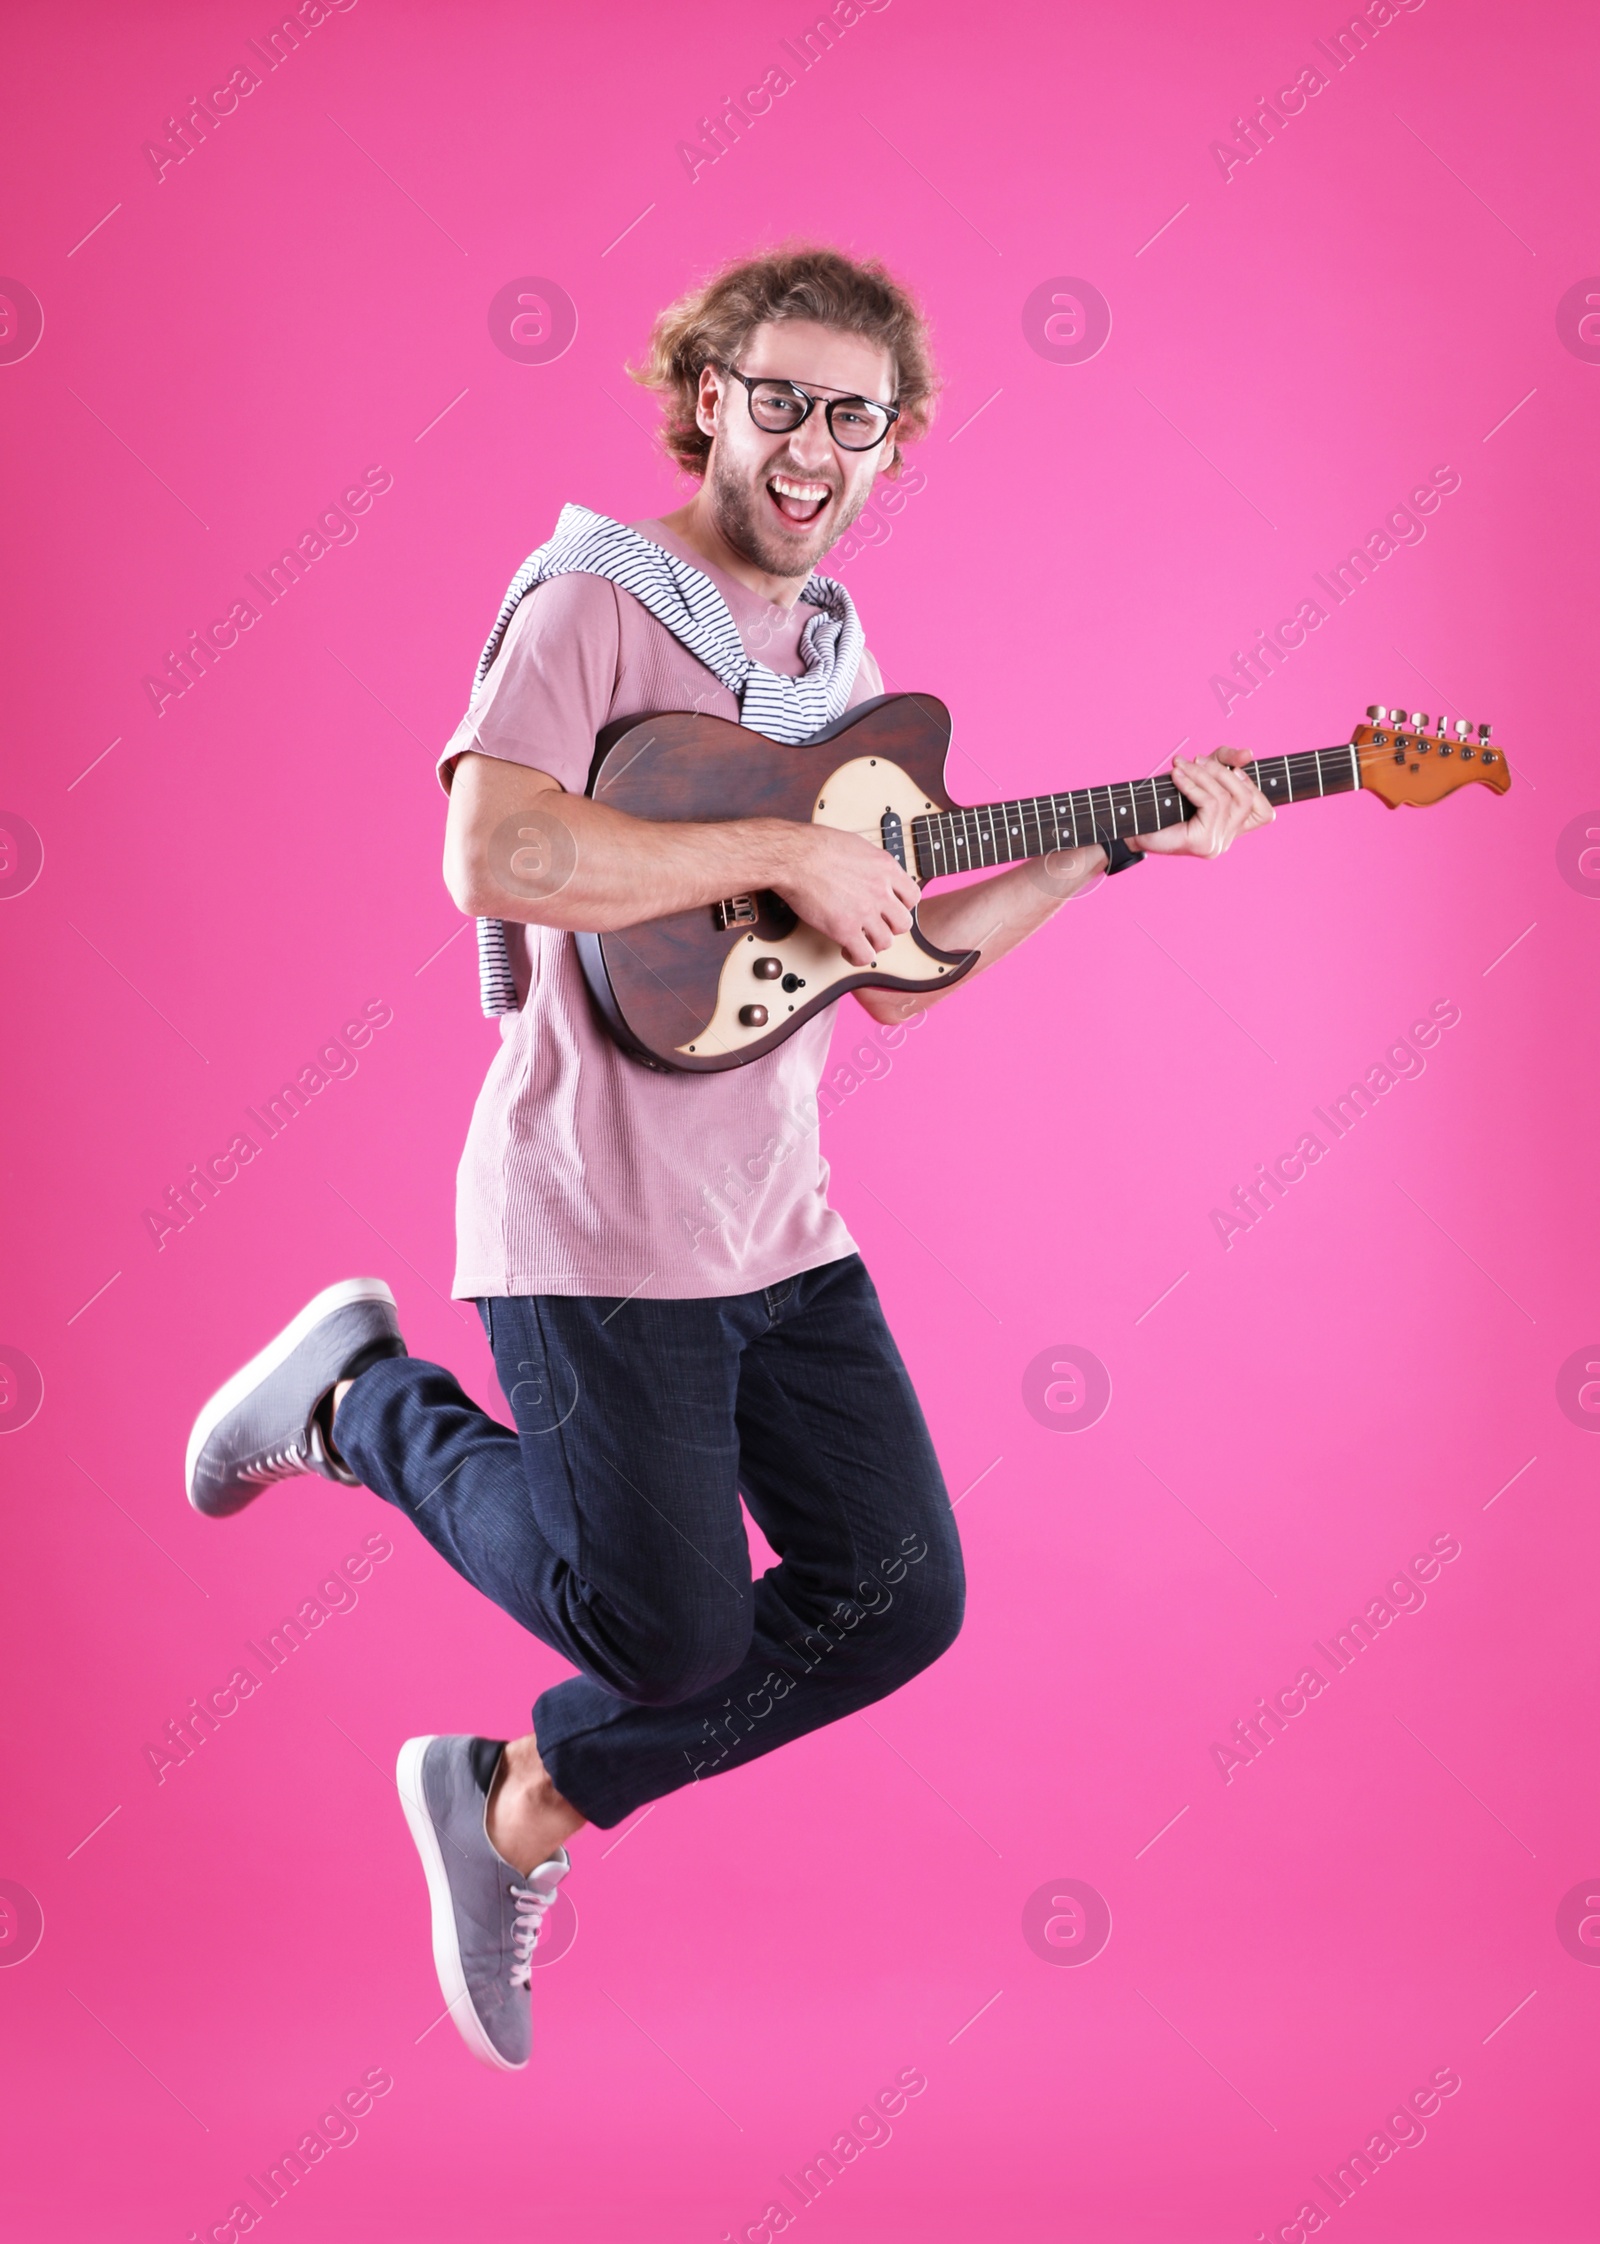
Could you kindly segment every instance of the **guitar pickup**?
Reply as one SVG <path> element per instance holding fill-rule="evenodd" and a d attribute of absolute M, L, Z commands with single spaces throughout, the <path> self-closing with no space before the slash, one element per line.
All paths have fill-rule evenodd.
<path fill-rule="evenodd" d="M 717 926 L 722 929 L 753 925 L 757 922 L 758 912 L 755 897 L 749 894 L 741 894 L 718 901 L 713 908 Z"/>

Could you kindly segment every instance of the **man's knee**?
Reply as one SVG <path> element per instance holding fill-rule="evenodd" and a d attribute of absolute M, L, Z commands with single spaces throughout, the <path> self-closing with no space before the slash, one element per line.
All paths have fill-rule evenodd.
<path fill-rule="evenodd" d="M 947 1548 L 933 1550 L 924 1542 L 922 1559 L 909 1565 L 892 1593 L 893 1602 L 883 1615 L 886 1630 L 885 1655 L 897 1686 L 923 1671 L 950 1649 L 960 1631 L 964 1617 L 965 1584 L 959 1549 L 952 1539 Z"/>
<path fill-rule="evenodd" d="M 807 1672 L 820 1668 L 831 1672 L 841 1664 L 880 1694 L 895 1690 L 936 1661 L 955 1642 L 964 1613 L 964 1580 L 957 1550 L 952 1563 L 919 1563 L 893 1575 L 893 1584 L 874 1578 L 862 1578 L 851 1596 L 841 1598 L 788 1640 L 789 1649 Z M 931 1559 L 927 1543 L 921 1543 L 921 1562 Z"/>
<path fill-rule="evenodd" d="M 965 1599 L 964 1582 L 960 1575 L 938 1577 L 921 1586 L 917 1597 L 912 1600 L 914 1609 L 903 1632 L 912 1674 L 932 1664 L 953 1646 L 963 1624 Z"/>
<path fill-rule="evenodd" d="M 641 1706 L 664 1707 L 688 1702 L 735 1672 L 747 1658 L 753 1633 L 753 1602 L 747 1597 L 665 1620 L 641 1639 L 629 1661 L 626 1678 L 616 1684 L 620 1695 Z"/>

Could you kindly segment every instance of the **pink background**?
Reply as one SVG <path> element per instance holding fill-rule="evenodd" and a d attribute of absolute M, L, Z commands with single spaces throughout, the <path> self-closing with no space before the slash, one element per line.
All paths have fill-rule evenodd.
<path fill-rule="evenodd" d="M 42 1370 L 43 1407 L 0 1441 L 10 1616 L 1 1875 L 38 1899 L 43 1940 L 0 1929 L 9 2232 L 21 2238 L 200 2236 L 369 2067 L 396 2084 L 280 2210 L 299 2237 L 743 2238 L 791 2175 L 905 2066 L 929 2086 L 797 2223 L 840 2238 L 1296 2239 L 1295 2208 L 1439 2067 L 1463 2085 L 1330 2225 L 1384 2240 L 1589 2236 L 1599 1949 L 1557 1939 L 1557 1904 L 1600 1869 L 1593 1775 L 1594 1418 L 1558 1407 L 1559 1369 L 1596 1340 L 1590 997 L 1598 910 L 1567 829 L 1600 801 L 1591 734 L 1597 369 L 1557 334 L 1557 301 L 1600 265 L 1592 14 L 1437 0 L 1403 13 L 1226 182 L 1210 143 L 1317 57 L 1341 12 L 1296 4 L 1071 10 L 898 0 L 863 20 L 692 184 L 676 144 L 777 60 L 807 11 L 358 4 L 334 15 L 159 183 L 142 149 L 178 104 L 227 80 L 272 13 L 227 5 L 56 8 L 11 27 L 2 267 L 44 305 L 43 341 L 0 374 L 15 618 L 4 810 L 43 837 L 43 874 L 0 906 L 8 1085 L 0 1339 Z M 561 1667 L 360 1492 L 295 1486 L 224 1526 L 187 1513 L 182 1448 L 197 1403 L 320 1284 L 369 1269 L 394 1282 L 410 1344 L 493 1391 L 476 1319 L 450 1301 L 453 1166 L 493 1038 L 438 870 L 443 806 L 431 773 L 505 582 L 569 497 L 629 517 L 673 503 L 645 400 L 622 375 L 656 308 L 714 261 L 791 228 L 881 254 L 926 295 L 949 384 L 919 490 L 845 573 L 892 687 L 937 691 L 956 712 L 961 799 L 1131 776 L 1226 737 L 1263 752 L 1340 740 L 1370 699 L 1495 721 L 1516 785 L 1394 815 L 1368 797 L 1292 814 L 1213 868 L 1165 864 L 1076 904 L 1020 956 L 937 1014 L 827 1127 L 834 1182 L 930 1411 L 968 1550 L 971 1616 L 956 1650 L 892 1702 L 578 1847 L 576 1941 L 535 1977 L 537 2065 L 496 2078 L 439 2027 L 422 1883 L 388 1773 L 413 1730 L 513 1731 Z M 360 1064 L 158 1252 L 142 1215 L 368 1000 L 394 1009 Z M 395 1555 L 202 1750 L 157 1785 L 143 1748 L 377 1527 Z M 1223 717 L 1209 679 L 1442 463 L 1461 487 L 1271 681 Z M 1223 1249 L 1208 1214 L 1440 999 L 1460 1023 L 1255 1229 Z M 141 682 L 374 462 L 394 486 L 191 693 L 155 714 Z M 1462 1554 L 1288 1732 L 1225 1783 L 1211 1749 L 1436 1535 Z M 515 364 L 489 337 L 489 300 L 525 274 L 555 279 L 579 309 L 576 342 L 553 364 Z M 1031 349 L 1021 306 L 1055 276 L 1089 279 L 1113 308 L 1109 344 L 1079 365 Z M 1083 1968 L 1054 1968 L 1023 1939 L 1024 1903 L 1069 1878 L 1106 1897 L 1112 1938 Z M 1111 1407 L 1086 1430 L 1029 1415 L 1023 1373 L 1067 1345 L 1110 1368 Z"/>

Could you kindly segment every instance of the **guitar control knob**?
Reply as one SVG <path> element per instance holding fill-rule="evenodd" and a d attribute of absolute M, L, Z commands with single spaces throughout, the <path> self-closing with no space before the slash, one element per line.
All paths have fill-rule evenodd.
<path fill-rule="evenodd" d="M 759 956 L 752 961 L 752 971 L 756 978 L 766 980 L 777 979 L 783 971 L 781 958 L 773 956 Z"/>
<path fill-rule="evenodd" d="M 783 976 L 781 986 L 785 992 L 792 993 L 806 986 L 805 979 L 791 972 Z"/>
<path fill-rule="evenodd" d="M 760 1028 L 766 1026 L 768 1021 L 768 1012 L 766 1006 L 759 1004 L 749 1004 L 740 1008 L 738 1018 L 741 1025 L 748 1028 Z"/>

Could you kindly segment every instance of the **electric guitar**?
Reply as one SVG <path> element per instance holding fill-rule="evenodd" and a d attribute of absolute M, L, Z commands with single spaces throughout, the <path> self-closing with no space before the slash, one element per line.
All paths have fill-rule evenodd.
<path fill-rule="evenodd" d="M 784 746 L 723 719 L 687 712 L 623 721 L 601 734 L 586 792 L 632 817 L 708 822 L 771 815 L 851 830 L 882 844 L 918 881 L 1025 860 L 1114 836 L 1155 832 L 1196 815 L 1168 775 L 976 806 L 953 805 L 943 783 L 952 720 L 943 704 L 928 695 L 894 693 L 860 705 L 801 744 Z M 771 892 L 761 890 L 576 941 L 584 974 L 603 1019 L 620 1047 L 645 1064 L 664 1071 L 711 1072 L 743 1066 L 770 1053 L 822 1008 L 867 984 L 906 992 L 953 984 L 974 968 L 980 953 L 940 950 L 916 923 L 861 969 Z M 1504 794 L 1511 776 L 1503 751 L 1489 745 L 1490 728 L 1373 706 L 1348 743 L 1255 761 L 1242 767 L 1274 805 L 1315 801 L 1365 788 L 1390 807 L 1431 804 L 1473 780 Z"/>

